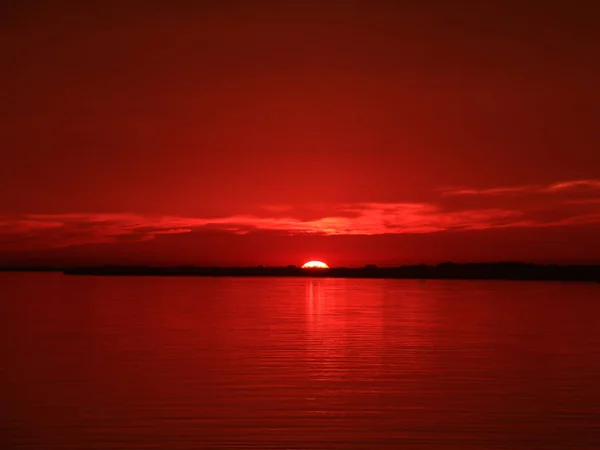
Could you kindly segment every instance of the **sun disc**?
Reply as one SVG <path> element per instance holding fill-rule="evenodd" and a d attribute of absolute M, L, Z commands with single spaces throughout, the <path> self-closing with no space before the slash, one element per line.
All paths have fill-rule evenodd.
<path fill-rule="evenodd" d="M 323 262 L 319 261 L 310 261 L 305 263 L 302 267 L 304 269 L 328 269 L 329 267 L 328 265 Z"/>

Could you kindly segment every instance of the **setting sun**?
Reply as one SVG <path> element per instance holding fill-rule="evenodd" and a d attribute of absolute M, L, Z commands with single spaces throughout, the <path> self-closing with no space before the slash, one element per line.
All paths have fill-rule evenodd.
<path fill-rule="evenodd" d="M 329 266 L 323 262 L 319 261 L 310 261 L 305 263 L 302 267 L 304 269 L 310 268 L 327 269 L 329 268 Z"/>

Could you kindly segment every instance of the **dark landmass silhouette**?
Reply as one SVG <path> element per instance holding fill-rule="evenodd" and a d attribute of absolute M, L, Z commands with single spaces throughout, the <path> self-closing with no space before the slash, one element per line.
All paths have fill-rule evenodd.
<path fill-rule="evenodd" d="M 210 277 L 237 276 L 252 277 L 256 276 L 273 277 L 312 277 L 410 279 L 463 279 L 486 280 L 523 280 L 556 281 L 591 281 L 600 282 L 600 265 L 544 265 L 516 262 L 472 263 L 454 263 L 448 262 L 433 266 L 423 265 L 414 265 L 395 267 L 378 267 L 374 265 L 367 265 L 361 268 L 338 267 L 326 269 L 304 269 L 296 266 L 274 267 L 197 267 L 193 266 L 175 267 L 127 266 L 65 267 L 62 272 L 68 275 L 130 276 L 206 276 Z"/>

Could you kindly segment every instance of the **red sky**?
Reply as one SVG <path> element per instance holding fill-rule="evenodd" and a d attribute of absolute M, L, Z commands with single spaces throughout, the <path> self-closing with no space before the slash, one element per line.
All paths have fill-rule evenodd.
<path fill-rule="evenodd" d="M 450 260 L 503 260 L 600 262 L 600 55 L 599 6 L 575 2 L 465 1 L 380 2 L 140 1 L 21 1 L 0 5 L 0 51 L 2 55 L 0 121 L 0 264 L 44 263 L 297 264 L 319 258 L 332 265 L 393 264 Z"/>

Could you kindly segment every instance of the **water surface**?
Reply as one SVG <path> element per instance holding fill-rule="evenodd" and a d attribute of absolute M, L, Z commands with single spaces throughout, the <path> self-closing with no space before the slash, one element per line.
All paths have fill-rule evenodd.
<path fill-rule="evenodd" d="M 272 278 L 169 278 L 69 277 L 57 274 L 0 274 L 0 448 L 7 449 L 329 449 L 600 449 L 600 284 L 487 281 L 439 281 Z"/>

